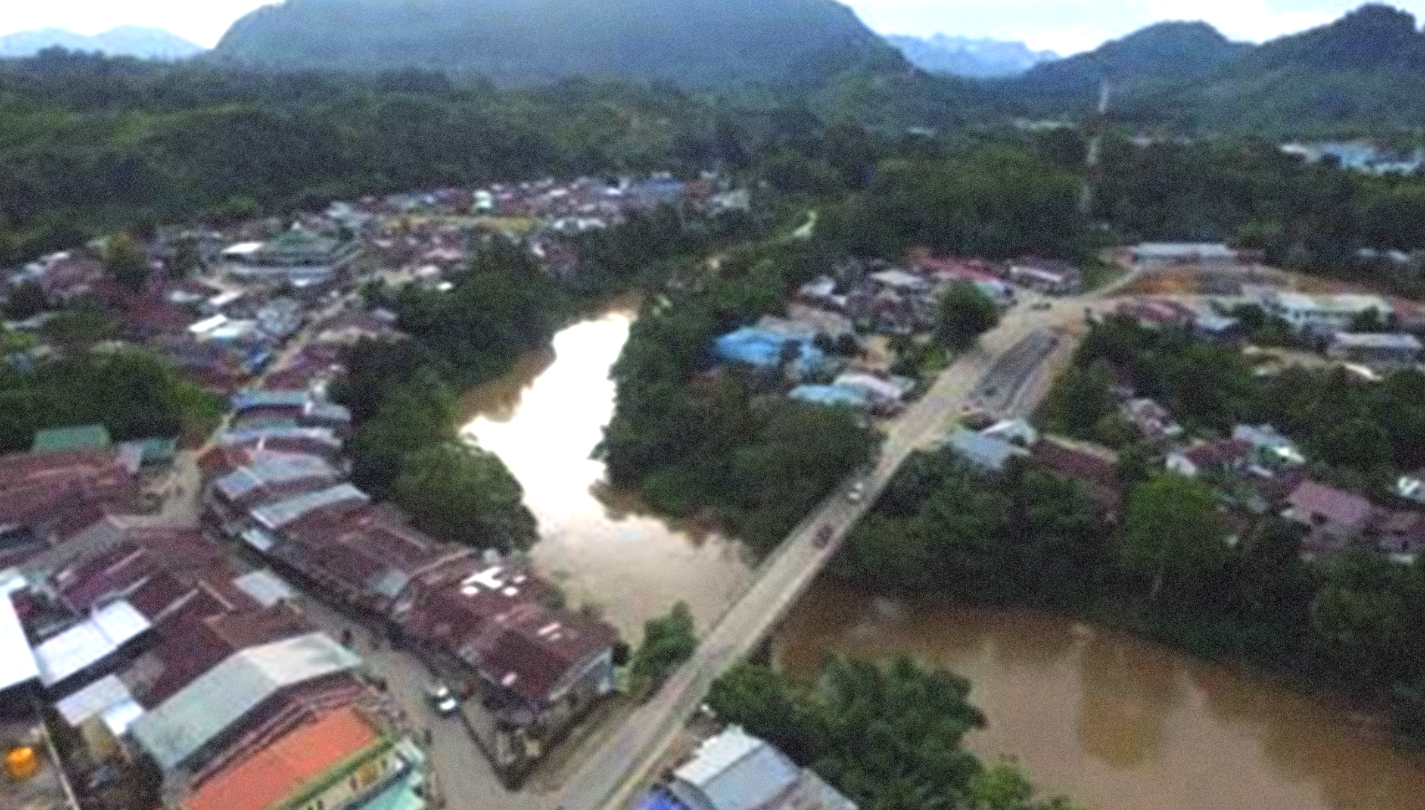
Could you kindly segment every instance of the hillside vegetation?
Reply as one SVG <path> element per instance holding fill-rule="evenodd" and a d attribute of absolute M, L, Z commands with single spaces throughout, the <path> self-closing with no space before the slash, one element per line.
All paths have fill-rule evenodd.
<path fill-rule="evenodd" d="M 899 53 L 866 27 L 850 9 L 830 0 L 497 0 L 430 0 L 420 3 L 394 3 L 383 0 L 288 0 L 256 10 L 235 23 L 216 48 L 215 56 L 231 62 L 264 67 L 376 71 L 414 67 L 463 74 L 479 74 L 506 85 L 548 82 L 576 76 L 667 80 L 686 86 L 818 78 L 861 66 L 905 67 Z"/>

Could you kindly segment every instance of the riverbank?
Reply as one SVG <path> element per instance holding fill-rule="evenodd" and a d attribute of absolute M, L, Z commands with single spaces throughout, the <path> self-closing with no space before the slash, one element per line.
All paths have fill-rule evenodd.
<path fill-rule="evenodd" d="M 637 298 L 626 296 L 614 299 L 602 313 L 557 333 L 548 351 L 526 354 L 506 376 L 467 391 L 461 400 L 461 434 L 501 457 L 523 486 L 526 503 L 539 521 L 539 539 L 528 552 L 535 571 L 562 586 L 571 606 L 589 605 L 620 630 L 622 636 L 637 647 L 646 620 L 666 613 L 677 600 L 688 601 L 699 628 L 707 629 L 750 584 L 754 559 L 749 549 L 735 538 L 698 523 L 665 519 L 651 512 L 636 494 L 608 486 L 603 464 L 590 456 L 614 410 L 615 386 L 608 372 L 621 354 L 637 311 Z"/>
<path fill-rule="evenodd" d="M 798 678 L 815 674 L 825 654 L 838 653 L 871 660 L 887 660 L 899 651 L 966 677 L 974 686 L 969 700 L 988 717 L 988 727 L 968 738 L 968 747 L 987 760 L 1006 753 L 1017 757 L 1043 793 L 1072 795 L 1096 810 L 1199 810 L 1246 807 L 1261 810 L 1404 810 L 1417 807 L 1425 789 L 1425 758 L 1393 750 L 1387 729 L 1360 714 L 1351 702 L 1304 692 L 1256 670 L 1199 660 L 1170 647 L 1057 614 L 1030 610 L 969 607 L 939 598 L 892 599 L 825 577 L 795 608 L 772 642 L 773 663 Z"/>

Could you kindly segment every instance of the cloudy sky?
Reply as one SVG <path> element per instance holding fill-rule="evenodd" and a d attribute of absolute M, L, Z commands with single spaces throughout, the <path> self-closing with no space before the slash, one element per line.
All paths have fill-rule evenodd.
<path fill-rule="evenodd" d="M 847 0 L 872 27 L 884 33 L 947 33 L 1024 40 L 1036 47 L 1068 53 L 1087 49 L 1156 21 L 1171 19 L 1204 19 L 1234 38 L 1257 41 L 1319 25 L 1360 4 L 1363 0 L 1082 0 Z M 0 16 L 0 33 L 49 26 L 63 27 L 83 33 L 95 33 L 123 23 L 164 27 L 201 44 L 212 46 L 233 20 L 268 0 L 44 0 L 40 2 L 4 0 L 5 10 Z M 1425 17 L 1425 0 L 1398 0 L 1394 4 Z"/>

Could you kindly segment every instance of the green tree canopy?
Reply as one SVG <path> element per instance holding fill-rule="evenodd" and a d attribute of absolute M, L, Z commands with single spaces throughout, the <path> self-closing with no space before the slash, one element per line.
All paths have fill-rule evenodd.
<path fill-rule="evenodd" d="M 135 292 L 145 292 L 150 272 L 147 251 L 144 245 L 127 232 L 119 232 L 110 236 L 105 243 L 103 260 L 107 269 L 115 281 Z"/>
<path fill-rule="evenodd" d="M 632 658 L 630 674 L 636 693 L 663 683 L 678 665 L 691 658 L 697 647 L 697 639 L 693 616 L 687 603 L 680 601 L 675 604 L 667 615 L 648 620 L 645 625 L 644 640 Z"/>
<path fill-rule="evenodd" d="M 993 329 L 998 325 L 1000 317 L 998 306 L 975 285 L 967 282 L 955 282 L 947 288 L 939 303 L 936 327 L 937 336 L 951 349 L 962 350 L 970 347 L 980 335 Z"/>
<path fill-rule="evenodd" d="M 517 549 L 527 549 L 537 538 L 536 521 L 523 502 L 523 489 L 499 457 L 483 449 L 455 442 L 445 442 L 407 453 L 400 463 L 400 472 L 392 486 L 395 501 L 410 514 L 417 527 L 440 539 L 482 549 L 496 549 L 506 552 Z"/>
<path fill-rule="evenodd" d="M 1034 802 L 1021 773 L 1002 764 L 986 770 L 963 746 L 964 735 L 985 725 L 985 717 L 968 702 L 970 686 L 966 680 L 945 671 L 924 669 L 903 655 L 882 666 L 835 657 L 827 661 L 813 687 L 798 690 L 768 668 L 743 663 L 715 682 L 707 701 L 724 722 L 737 724 L 780 748 L 799 764 L 813 769 L 849 798 L 868 810 L 921 810 L 938 807 L 977 810 L 1043 810 L 1071 807 L 1059 802 Z"/>
<path fill-rule="evenodd" d="M 1152 580 L 1151 598 L 1156 598 L 1165 584 L 1196 584 L 1224 563 L 1227 555 L 1225 531 L 1219 518 L 1215 492 L 1204 483 L 1172 473 L 1162 473 L 1132 490 L 1118 543 L 1119 560 L 1124 569 Z"/>

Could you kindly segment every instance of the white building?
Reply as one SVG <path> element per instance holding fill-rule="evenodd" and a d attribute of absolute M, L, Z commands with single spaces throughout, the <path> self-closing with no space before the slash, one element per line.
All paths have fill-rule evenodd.
<path fill-rule="evenodd" d="M 1380 319 L 1389 319 L 1394 312 L 1390 302 L 1381 296 L 1360 294 L 1314 295 L 1291 292 L 1269 292 L 1262 297 L 1261 304 L 1269 312 L 1284 319 L 1296 330 L 1338 331 L 1346 329 L 1359 317 L 1373 310 Z"/>
<path fill-rule="evenodd" d="M 1141 269 L 1152 270 L 1181 265 L 1190 265 L 1218 269 L 1228 269 L 1244 263 L 1242 254 L 1222 243 L 1143 243 L 1133 249 L 1133 262 Z"/>

